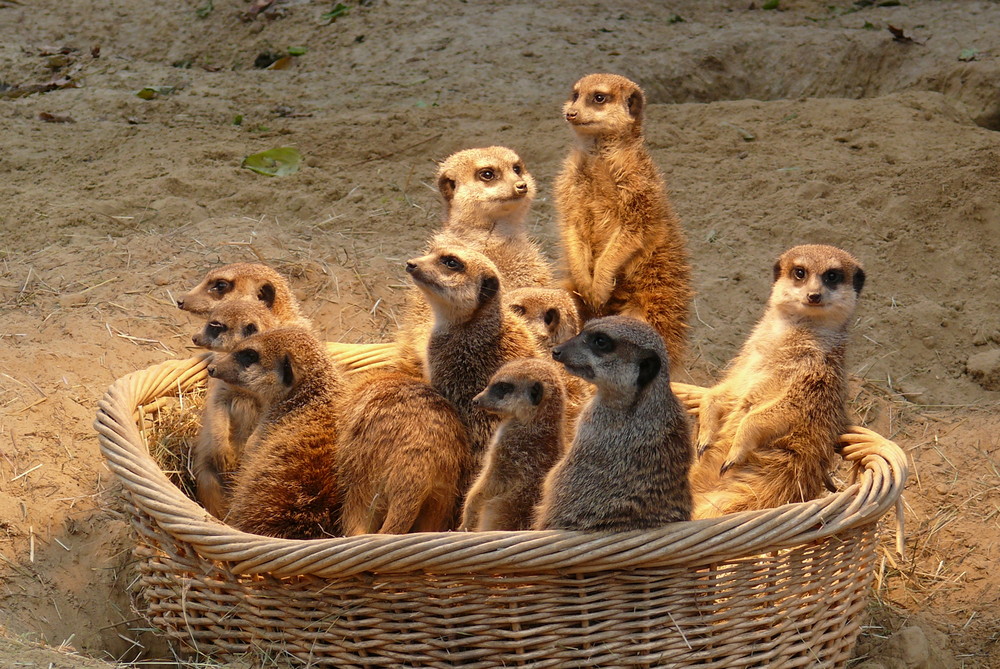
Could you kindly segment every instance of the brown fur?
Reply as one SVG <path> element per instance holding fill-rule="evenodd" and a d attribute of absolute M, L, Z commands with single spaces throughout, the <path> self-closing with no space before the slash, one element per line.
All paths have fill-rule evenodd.
<path fill-rule="evenodd" d="M 257 534 L 291 538 L 316 538 L 338 534 L 341 497 L 336 478 L 336 452 L 339 429 L 338 403 L 345 385 L 322 345 L 308 332 L 299 328 L 279 328 L 249 337 L 231 352 L 221 356 L 209 368 L 210 375 L 255 395 L 264 409 L 262 420 L 247 444 L 245 460 L 237 475 L 228 522 L 239 529 Z"/>
<path fill-rule="evenodd" d="M 312 324 L 300 312 L 299 304 L 285 278 L 267 265 L 251 263 L 235 263 L 216 268 L 208 272 L 201 282 L 178 300 L 177 305 L 180 309 L 199 315 L 206 315 L 218 304 L 223 301 L 239 300 L 260 301 L 272 312 L 279 323 L 286 325 L 293 325 L 312 330 Z"/>
<path fill-rule="evenodd" d="M 548 472 L 564 453 L 563 421 L 564 393 L 560 372 L 551 362 L 539 359 L 525 358 L 507 362 L 492 376 L 488 387 L 472 400 L 477 407 L 498 415 L 503 418 L 489 445 L 482 470 L 469 491 L 464 507 L 461 529 L 481 531 L 496 530 L 530 530 L 533 524 L 534 507 L 539 500 L 543 481 Z"/>
<path fill-rule="evenodd" d="M 434 312 L 434 323 L 427 347 L 427 366 L 430 383 L 452 402 L 469 430 L 471 458 L 469 468 L 460 479 L 460 493 L 464 495 L 474 473 L 478 472 L 485 449 L 500 419 L 474 406 L 472 400 L 488 383 L 493 374 L 506 362 L 516 358 L 538 356 L 538 348 L 523 321 L 501 304 L 501 282 L 495 265 L 481 253 L 465 248 L 445 246 L 433 249 L 431 254 L 407 262 L 407 270 Z"/>
<path fill-rule="evenodd" d="M 615 74 L 591 74 L 577 81 L 563 111 L 579 140 L 566 159 L 555 185 L 555 196 L 569 290 L 579 296 L 585 319 L 619 313 L 648 321 L 664 338 L 674 369 L 679 369 L 685 347 L 688 313 L 692 295 L 690 271 L 682 230 L 669 202 L 661 176 L 646 149 L 641 127 L 645 102 L 643 91 L 633 82 Z"/>
<path fill-rule="evenodd" d="M 445 531 L 453 528 L 458 496 L 457 482 L 469 458 L 468 433 L 451 403 L 429 385 L 404 374 L 376 371 L 359 378 L 344 404 L 340 444 L 338 448 L 339 480 L 344 492 L 342 523 L 345 535 L 368 533 L 399 534 L 415 531 Z"/>
<path fill-rule="evenodd" d="M 692 484 L 696 494 L 695 516 L 701 518 L 807 500 L 818 497 L 828 483 L 838 437 L 847 428 L 846 406 L 845 351 L 848 329 L 864 279 L 864 272 L 857 260 L 842 250 L 830 246 L 808 245 L 788 249 L 773 267 L 775 280 L 767 310 L 730 366 L 725 378 L 703 395 L 699 409 L 698 449 L 701 457 L 692 471 Z"/>
<path fill-rule="evenodd" d="M 596 385 L 596 395 L 582 411 L 570 450 L 547 476 L 536 516 L 536 528 L 593 531 L 621 531 L 647 529 L 690 518 L 692 503 L 688 477 L 692 454 L 686 413 L 670 389 L 668 354 L 661 337 L 649 324 L 623 316 L 611 316 L 588 322 L 580 334 L 553 349 L 553 357 L 569 370 Z"/>
<path fill-rule="evenodd" d="M 482 253 L 494 263 L 507 290 L 527 286 L 546 286 L 552 283 L 551 267 L 533 240 L 527 235 L 525 219 L 536 192 L 535 183 L 517 153 L 506 147 L 494 146 L 463 150 L 449 156 L 440 166 L 438 173 L 438 186 L 446 208 L 446 220 L 442 229 L 433 236 L 428 245 L 428 251 L 438 246 L 463 246 Z M 414 293 L 410 298 L 403 326 L 397 339 L 400 346 L 401 369 L 417 375 L 426 375 L 426 360 L 424 356 L 432 320 L 427 304 Z"/>
<path fill-rule="evenodd" d="M 209 512 L 220 519 L 226 517 L 231 483 L 247 441 L 260 419 L 261 407 L 255 396 L 216 378 L 209 378 L 207 385 L 207 393 L 198 438 L 192 450 L 192 466 L 198 499 Z M 246 338 L 276 325 L 276 318 L 263 303 L 244 300 L 221 301 L 213 308 L 203 329 L 192 337 L 194 345 L 220 352 L 230 351 Z"/>

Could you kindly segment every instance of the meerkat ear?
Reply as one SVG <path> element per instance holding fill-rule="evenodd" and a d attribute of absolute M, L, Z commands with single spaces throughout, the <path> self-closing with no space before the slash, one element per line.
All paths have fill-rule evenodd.
<path fill-rule="evenodd" d="M 441 174 L 438 178 L 438 187 L 441 194 L 446 201 L 450 202 L 454 196 L 456 188 L 456 182 L 447 174 Z"/>
<path fill-rule="evenodd" d="M 639 361 L 639 372 L 637 380 L 637 386 L 640 390 L 647 385 L 659 374 L 661 367 L 661 362 L 659 356 L 654 353 L 652 353 Z"/>
<path fill-rule="evenodd" d="M 280 370 L 281 380 L 283 384 L 289 387 L 293 385 L 295 378 L 292 362 L 289 355 L 286 354 L 280 365 Z"/>
<path fill-rule="evenodd" d="M 560 321 L 560 314 L 557 308 L 551 308 L 544 313 L 544 322 L 547 328 L 550 332 L 558 328 Z"/>
<path fill-rule="evenodd" d="M 644 94 L 639 89 L 630 94 L 627 100 L 628 110 L 630 114 L 633 118 L 639 118 L 642 114 L 644 108 L 645 102 Z"/>
<path fill-rule="evenodd" d="M 780 277 L 781 273 L 781 265 L 780 261 L 776 261 L 773 267 L 773 281 L 777 281 Z"/>
<path fill-rule="evenodd" d="M 499 279 L 495 276 L 485 276 L 482 280 L 479 295 L 479 303 L 481 305 L 494 298 L 499 291 Z"/>
<path fill-rule="evenodd" d="M 541 403 L 544 393 L 542 384 L 540 382 L 536 382 L 529 388 L 529 397 L 532 405 L 537 406 Z"/>
<path fill-rule="evenodd" d="M 270 283 L 265 283 L 260 288 L 258 292 L 258 300 L 263 301 L 270 310 L 273 307 L 275 301 L 276 293 L 274 286 Z"/>
<path fill-rule="evenodd" d="M 864 270 L 858 266 L 855 271 L 853 277 L 853 287 L 856 293 L 860 293 L 865 283 L 866 277 Z"/>

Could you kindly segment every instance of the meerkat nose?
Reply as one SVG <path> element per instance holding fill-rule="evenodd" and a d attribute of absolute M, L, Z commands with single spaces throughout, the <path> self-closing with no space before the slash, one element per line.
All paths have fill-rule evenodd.
<path fill-rule="evenodd" d="M 515 191 L 519 194 L 525 194 L 528 190 L 526 182 L 521 181 L 514 184 Z"/>
<path fill-rule="evenodd" d="M 565 117 L 567 120 L 571 120 L 576 118 L 578 114 L 578 112 L 574 110 L 570 110 L 570 111 L 565 112 Z"/>
<path fill-rule="evenodd" d="M 213 378 L 215 378 L 216 372 L 216 368 L 213 364 L 207 367 L 207 369 L 208 375 Z"/>
<path fill-rule="evenodd" d="M 821 293 L 810 293 L 807 295 L 807 299 L 810 304 L 819 304 L 822 299 Z"/>
<path fill-rule="evenodd" d="M 412 273 L 417 269 L 417 265 L 415 263 L 408 261 L 405 266 L 408 273 Z"/>
<path fill-rule="evenodd" d="M 561 346 L 557 346 L 552 348 L 552 356 L 554 360 L 560 360 L 563 351 Z"/>
<path fill-rule="evenodd" d="M 178 308 L 183 309 L 184 307 L 184 301 L 182 300 L 177 300 L 176 304 Z"/>

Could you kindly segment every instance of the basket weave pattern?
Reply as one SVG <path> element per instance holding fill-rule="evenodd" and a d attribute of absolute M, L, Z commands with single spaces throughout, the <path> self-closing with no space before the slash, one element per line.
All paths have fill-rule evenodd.
<path fill-rule="evenodd" d="M 138 540 L 141 586 L 151 620 L 168 635 L 200 653 L 221 659 L 248 651 L 295 658 L 316 666 L 357 667 L 631 666 L 638 667 L 845 667 L 858 634 L 873 569 L 877 520 L 899 497 L 907 474 L 904 456 L 894 444 L 861 427 L 844 436 L 844 456 L 856 464 L 857 481 L 842 492 L 809 502 L 706 520 L 673 524 L 655 531 L 602 534 L 551 531 L 531 532 L 438 533 L 301 540 L 267 538 L 243 533 L 214 519 L 172 485 L 148 453 L 138 423 L 144 411 L 205 381 L 207 356 L 167 362 L 119 379 L 102 399 L 95 424 L 110 468 L 121 479 Z"/>

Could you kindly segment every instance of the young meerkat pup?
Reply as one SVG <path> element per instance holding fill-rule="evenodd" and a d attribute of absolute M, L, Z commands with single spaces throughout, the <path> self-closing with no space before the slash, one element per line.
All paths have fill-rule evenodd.
<path fill-rule="evenodd" d="M 712 517 L 743 510 L 767 508 L 816 498 L 828 484 L 838 438 L 847 427 L 845 353 L 848 331 L 866 275 L 858 260 L 841 249 L 823 245 L 802 245 L 784 252 L 774 266 L 774 281 L 767 309 L 729 368 L 723 380 L 703 394 L 698 412 L 698 450 L 700 458 L 692 472 L 692 483 L 697 496 L 695 517 Z"/>
<path fill-rule="evenodd" d="M 197 498 L 212 515 L 224 520 L 228 509 L 229 487 L 247 441 L 260 420 L 261 406 L 256 396 L 216 378 L 209 378 L 206 399 L 202 415 L 202 424 L 192 451 L 192 472 L 195 478 Z M 262 302 L 240 300 L 219 302 L 211 311 L 203 330 L 193 335 L 192 341 L 197 346 L 219 352 L 230 351 L 246 338 L 262 331 L 276 327 L 276 318 Z"/>
<path fill-rule="evenodd" d="M 338 450 L 338 480 L 344 492 L 342 523 L 344 533 L 348 536 L 365 533 L 400 534 L 417 531 L 445 531 L 453 528 L 457 513 L 458 481 L 470 456 L 467 430 L 450 402 L 428 384 L 403 374 L 385 371 L 375 371 L 361 376 L 345 398 Z"/>
<path fill-rule="evenodd" d="M 285 278 L 269 266 L 255 263 L 234 263 L 210 270 L 201 282 L 178 300 L 176 305 L 181 309 L 197 315 L 207 315 L 219 302 L 235 300 L 259 301 L 265 305 L 281 325 L 298 326 L 311 331 L 312 323 L 300 313 L 300 306 Z"/>
<path fill-rule="evenodd" d="M 492 376 L 488 387 L 472 400 L 477 407 L 500 416 L 502 420 L 490 442 L 482 469 L 466 497 L 460 529 L 477 531 L 500 530 L 530 530 L 533 524 L 534 508 L 539 500 L 543 481 L 548 472 L 564 454 L 563 420 L 564 390 L 560 372 L 551 362 L 539 359 L 525 358 L 507 362 Z"/>
<path fill-rule="evenodd" d="M 441 246 L 463 246 L 482 253 L 494 263 L 506 289 L 528 286 L 548 286 L 553 282 L 551 267 L 536 244 L 527 234 L 525 219 L 536 192 L 535 182 L 517 153 L 507 147 L 493 146 L 455 152 L 440 165 L 437 181 L 446 210 L 446 220 L 442 229 L 431 238 L 428 250 Z M 404 324 L 397 338 L 401 370 L 418 375 L 426 375 L 425 350 L 433 318 L 425 302 L 416 295 L 411 295 Z"/>
<path fill-rule="evenodd" d="M 576 136 L 576 144 L 567 157 L 554 187 L 568 288 L 579 297 L 585 318 L 622 314 L 647 321 L 663 336 L 674 370 L 679 367 L 685 347 L 689 306 L 692 296 L 690 269 L 683 234 L 666 193 L 663 181 L 644 144 L 642 125 L 645 97 L 639 86 L 626 78 L 610 74 L 591 74 L 577 81 L 563 111 Z"/>
<path fill-rule="evenodd" d="M 669 380 L 669 357 L 662 338 L 649 324 L 629 317 L 613 316 L 589 321 L 579 335 L 553 348 L 553 357 L 570 372 L 596 385 L 596 393 L 579 417 L 575 437 L 565 457 L 551 471 L 544 482 L 542 499 L 536 510 L 536 529 L 552 529 L 598 531 L 621 531 L 647 529 L 690 518 L 692 501 L 688 478 L 692 456 L 686 412 L 672 392 Z"/>
<path fill-rule="evenodd" d="M 336 452 L 339 429 L 339 402 L 346 385 L 322 344 L 302 328 L 278 328 L 248 337 L 232 351 L 217 358 L 208 368 L 209 375 L 256 396 L 263 408 L 262 420 L 248 442 L 244 460 L 237 474 L 227 522 L 241 530 L 261 535 L 291 538 L 317 538 L 340 534 L 341 493 L 336 477 Z"/>
<path fill-rule="evenodd" d="M 471 456 L 468 469 L 461 478 L 459 489 L 462 496 L 467 491 L 471 476 L 478 472 L 485 449 L 500 419 L 474 406 L 473 399 L 488 383 L 493 374 L 505 363 L 512 359 L 538 356 L 538 347 L 523 321 L 501 303 L 501 280 L 494 264 L 481 253 L 457 246 L 435 247 L 428 255 L 408 261 L 406 269 L 430 306 L 434 318 L 426 353 L 429 382 L 452 402 L 469 431 Z"/>

